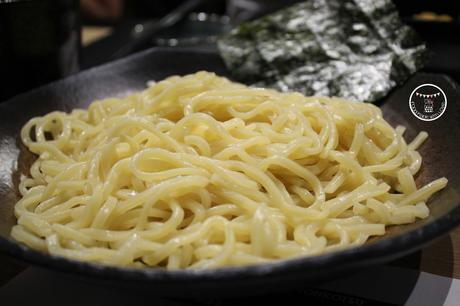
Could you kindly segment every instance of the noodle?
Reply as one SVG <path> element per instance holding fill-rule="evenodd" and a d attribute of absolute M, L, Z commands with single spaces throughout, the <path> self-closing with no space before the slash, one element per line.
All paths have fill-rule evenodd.
<path fill-rule="evenodd" d="M 200 72 L 183 77 L 174 76 L 152 84 L 145 90 L 120 99 L 111 98 L 93 102 L 87 110 L 75 110 L 70 113 L 54 112 L 30 120 L 22 129 L 21 140 L 38 158 L 30 169 L 30 176 L 22 179 L 19 188 L 22 197 L 14 207 L 18 222 L 10 232 L 13 238 L 35 249 L 73 259 L 125 266 L 161 266 L 169 269 L 214 267 L 253 264 L 296 256 L 309 256 L 365 243 L 369 237 L 385 234 L 385 226 L 410 223 L 430 215 L 426 203 L 433 194 L 446 186 L 447 178 L 440 178 L 417 190 L 413 177 L 421 166 L 421 155 L 415 151 L 428 136 L 424 131 L 408 145 L 403 138 L 404 127 L 392 128 L 382 117 L 381 111 L 374 105 L 346 101 L 339 98 L 307 97 L 297 93 L 283 94 L 269 89 L 249 88 L 207 72 Z"/>

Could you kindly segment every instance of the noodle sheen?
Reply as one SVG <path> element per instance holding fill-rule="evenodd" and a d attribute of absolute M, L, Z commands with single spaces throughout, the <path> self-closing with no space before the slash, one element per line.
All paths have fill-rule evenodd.
<path fill-rule="evenodd" d="M 383 118 L 379 108 L 370 104 L 345 101 L 339 98 L 307 97 L 297 93 L 281 93 L 266 89 L 250 88 L 205 71 L 182 77 L 174 76 L 150 85 L 146 90 L 121 98 L 110 98 L 93 102 L 87 110 L 75 110 L 70 113 L 54 112 L 30 120 L 22 129 L 22 140 L 29 150 L 39 156 L 30 169 L 30 176 L 22 179 L 19 187 L 22 197 L 15 207 L 18 224 L 12 228 L 11 237 L 35 249 L 74 259 L 124 266 L 162 266 L 169 269 L 214 267 L 252 264 L 290 257 L 314 255 L 350 246 L 364 244 L 371 236 L 384 235 L 386 225 L 411 223 L 430 214 L 426 202 L 432 194 L 446 186 L 448 179 L 440 178 L 418 189 L 413 179 L 421 165 L 421 155 L 415 150 L 428 136 L 422 131 L 410 145 L 403 140 L 404 127 L 392 128 Z"/>

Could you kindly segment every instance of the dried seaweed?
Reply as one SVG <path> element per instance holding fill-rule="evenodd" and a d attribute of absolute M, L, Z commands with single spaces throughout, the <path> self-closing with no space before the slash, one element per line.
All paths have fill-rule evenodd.
<path fill-rule="evenodd" d="M 427 57 L 427 51 L 424 43 L 411 28 L 403 24 L 396 9 L 390 0 L 345 0 L 341 1 L 325 0 L 309 0 L 256 20 L 241 25 L 219 40 L 218 46 L 225 63 L 237 79 L 255 85 L 275 88 L 284 91 L 298 91 L 308 95 L 339 96 L 354 100 L 373 102 L 385 96 L 391 89 L 405 81 L 408 77 L 422 67 Z"/>

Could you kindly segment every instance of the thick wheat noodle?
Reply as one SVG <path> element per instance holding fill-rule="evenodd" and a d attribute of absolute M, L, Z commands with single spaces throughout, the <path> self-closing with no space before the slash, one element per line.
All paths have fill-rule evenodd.
<path fill-rule="evenodd" d="M 38 158 L 30 169 L 30 176 L 22 178 L 19 188 L 22 197 L 15 207 L 18 223 L 10 232 L 13 238 L 33 248 L 74 259 L 126 266 L 163 266 L 169 269 L 214 267 L 252 264 L 298 256 L 308 256 L 365 243 L 369 237 L 384 234 L 386 225 L 413 223 L 418 218 L 426 218 L 429 214 L 426 202 L 432 194 L 446 186 L 448 180 L 442 177 L 417 190 L 414 177 L 421 165 L 421 157 L 416 150 L 428 136 L 423 131 L 408 145 L 403 138 L 404 127 L 392 128 L 383 118 L 379 108 L 369 104 L 346 101 L 340 98 L 306 97 L 297 93 L 285 94 L 266 89 L 250 88 L 204 71 L 183 77 L 174 76 L 150 85 L 146 90 L 121 98 L 110 98 L 94 102 L 85 110 L 75 110 L 70 113 L 56 112 L 31 119 L 21 130 L 22 141 Z"/>

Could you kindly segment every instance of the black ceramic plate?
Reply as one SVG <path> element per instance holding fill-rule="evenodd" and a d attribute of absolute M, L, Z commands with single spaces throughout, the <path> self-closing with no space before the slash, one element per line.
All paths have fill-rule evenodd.
<path fill-rule="evenodd" d="M 27 262 L 59 270 L 101 282 L 145 288 L 158 294 L 173 296 L 260 293 L 295 286 L 303 286 L 333 277 L 351 270 L 390 260 L 418 249 L 453 228 L 460 220 L 460 130 L 458 126 L 460 122 L 459 87 L 445 75 L 418 74 L 384 100 L 381 104 L 386 118 L 393 124 L 402 124 L 408 127 L 407 136 L 410 140 L 420 130 L 428 130 L 430 137 L 420 150 L 424 160 L 422 169 L 417 179 L 418 185 L 445 175 L 449 180 L 448 187 L 438 194 L 430 201 L 431 217 L 411 225 L 391 228 L 388 235 L 363 246 L 309 258 L 294 259 L 256 266 L 196 271 L 166 271 L 162 269 L 132 269 L 111 267 L 74 261 L 37 252 L 11 240 L 8 233 L 15 222 L 13 207 L 18 198 L 16 190 L 19 169 L 24 164 L 17 135 L 22 125 L 30 118 L 55 110 L 69 111 L 77 107 L 85 107 L 95 99 L 110 96 L 121 96 L 131 91 L 144 88 L 147 80 L 159 80 L 174 74 L 185 74 L 203 70 L 213 71 L 221 75 L 228 74 L 220 58 L 214 53 L 181 49 L 153 49 L 124 59 L 89 70 L 18 96 L 0 105 L 0 249 L 10 255 Z M 422 83 L 434 83 L 445 91 L 448 101 L 447 110 L 440 119 L 430 122 L 425 122 L 415 118 L 409 110 L 408 101 L 411 91 Z"/>

